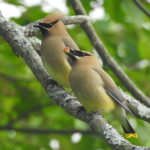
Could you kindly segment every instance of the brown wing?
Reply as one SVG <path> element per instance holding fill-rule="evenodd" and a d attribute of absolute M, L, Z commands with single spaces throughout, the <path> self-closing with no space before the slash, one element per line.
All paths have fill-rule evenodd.
<path fill-rule="evenodd" d="M 104 85 L 103 85 L 106 92 L 110 97 L 114 100 L 122 107 L 127 111 L 131 113 L 132 114 L 131 110 L 126 106 L 125 101 L 125 100 L 122 95 L 118 88 L 112 79 L 105 71 L 100 68 L 99 69 L 95 68 L 92 69 L 97 72 L 100 76 L 102 79 L 104 83 Z"/>
<path fill-rule="evenodd" d="M 79 49 L 77 45 L 73 39 L 69 36 L 70 37 L 64 38 L 66 37 L 62 38 L 62 39 L 66 47 L 68 47 L 74 49 Z"/>

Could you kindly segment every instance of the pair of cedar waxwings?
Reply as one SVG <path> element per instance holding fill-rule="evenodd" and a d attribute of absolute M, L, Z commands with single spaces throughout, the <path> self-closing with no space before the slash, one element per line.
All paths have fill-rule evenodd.
<path fill-rule="evenodd" d="M 74 93 L 80 102 L 85 108 L 88 111 L 96 111 L 113 112 L 116 119 L 119 120 L 125 133 L 126 137 L 130 138 L 131 137 L 137 137 L 137 134 L 131 126 L 127 119 L 125 110 L 131 112 L 129 108 L 126 105 L 126 100 L 122 96 L 118 88 L 115 84 L 111 77 L 102 69 L 99 63 L 99 59 L 91 54 L 87 52 L 77 50 L 80 49 L 79 48 L 70 36 L 67 31 L 64 24 L 61 20 L 62 19 L 62 15 L 58 13 L 54 13 L 46 17 L 40 21 L 38 25 L 34 26 L 39 28 L 43 36 L 41 47 L 41 56 L 43 63 L 51 77 L 55 80 L 61 85 L 68 88 L 71 87 Z"/>

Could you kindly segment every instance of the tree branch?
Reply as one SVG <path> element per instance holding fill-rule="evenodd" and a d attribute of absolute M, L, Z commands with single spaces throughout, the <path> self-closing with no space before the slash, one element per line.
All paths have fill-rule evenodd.
<path fill-rule="evenodd" d="M 132 81 L 119 66 L 115 60 L 109 54 L 96 33 L 91 23 L 87 21 L 83 23 L 82 22 L 81 26 L 84 31 L 87 35 L 93 45 L 100 56 L 103 60 L 103 61 L 115 74 L 120 80 L 127 89 L 141 102 L 150 107 L 150 99 L 145 95 L 144 94 L 141 90 L 136 87 L 136 86 Z M 81 0 L 70 0 L 70 2 L 77 15 L 87 15 L 80 1 Z"/>
<path fill-rule="evenodd" d="M 90 18 L 87 16 L 83 15 L 79 15 L 77 16 L 67 16 L 66 18 L 66 16 L 62 18 L 63 23 L 66 25 L 75 24 L 79 24 L 83 23 L 83 22 L 88 20 Z M 36 21 L 34 22 L 29 24 L 25 26 L 24 31 L 26 36 L 28 37 L 29 35 L 29 37 L 34 36 L 40 33 L 40 30 L 32 26 L 37 25 L 38 21 Z"/>
<path fill-rule="evenodd" d="M 57 85 L 56 82 L 51 79 L 48 75 L 41 61 L 40 57 L 39 57 L 34 49 L 31 44 L 25 36 L 24 34 L 16 24 L 1 17 L 0 18 L 0 33 L 6 40 L 17 54 L 23 58 L 23 59 L 30 68 L 38 80 L 45 89 L 47 93 L 54 101 L 71 115 L 89 124 L 90 126 L 93 130 L 95 132 L 107 142 L 112 148 L 120 150 L 134 149 L 139 150 L 146 150 L 150 149 L 142 146 L 136 146 L 132 144 L 125 139 L 113 128 L 107 123 L 99 113 L 88 113 L 83 109 L 81 109 L 81 106 L 74 96 L 72 96 Z"/>
<path fill-rule="evenodd" d="M 41 54 L 40 50 L 41 44 L 41 40 L 38 39 L 34 37 L 28 37 L 28 39 L 32 45 L 32 46 L 36 51 L 39 55 L 40 57 Z"/>
<path fill-rule="evenodd" d="M 141 8 L 141 12 L 142 10 L 149 18 L 150 16 L 150 12 L 143 7 L 141 3 L 137 0 L 133 0 L 133 1 L 140 10 Z"/>
<path fill-rule="evenodd" d="M 132 97 L 121 90 L 122 96 L 123 94 L 124 99 L 125 99 L 130 103 L 127 104 L 130 109 L 131 111 L 132 109 L 132 112 L 136 117 L 146 121 L 149 123 L 150 123 L 150 108 L 149 108 L 144 105 L 140 103 L 138 102 L 140 101 L 138 101 Z"/>

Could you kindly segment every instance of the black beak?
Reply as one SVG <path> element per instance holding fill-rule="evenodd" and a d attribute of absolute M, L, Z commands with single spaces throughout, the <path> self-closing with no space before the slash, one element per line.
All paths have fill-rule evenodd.
<path fill-rule="evenodd" d="M 41 25 L 39 24 L 41 23 L 36 23 L 38 24 L 33 25 L 33 27 L 38 28 L 39 28 L 43 36 L 47 36 L 48 34 L 48 30 L 44 27 Z"/>
<path fill-rule="evenodd" d="M 74 54 L 70 48 L 70 51 L 68 52 L 66 51 L 65 53 L 73 60 L 77 60 L 77 58 Z"/>
<path fill-rule="evenodd" d="M 33 24 L 33 27 L 41 29 L 45 29 L 45 27 L 41 25 L 41 22 L 37 22 L 34 26 Z"/>
<path fill-rule="evenodd" d="M 88 56 L 93 56 L 89 53 L 84 51 L 79 50 L 75 50 L 70 48 L 70 53 L 71 53 L 75 56 L 79 57 Z"/>
<path fill-rule="evenodd" d="M 41 26 L 37 24 L 38 25 L 33 25 L 33 27 L 37 28 L 41 28 Z"/>
<path fill-rule="evenodd" d="M 77 50 L 75 50 L 71 48 L 69 48 L 69 51 L 65 51 L 66 54 L 70 56 L 73 55 L 74 57 L 77 56 L 75 52 Z"/>
<path fill-rule="evenodd" d="M 33 25 L 33 27 L 41 29 L 45 28 L 39 24 L 41 23 L 39 21 L 37 24 Z"/>

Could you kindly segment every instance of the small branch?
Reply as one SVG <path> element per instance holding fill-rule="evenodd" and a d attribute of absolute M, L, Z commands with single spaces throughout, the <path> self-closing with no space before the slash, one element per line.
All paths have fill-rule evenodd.
<path fill-rule="evenodd" d="M 79 130 L 75 129 L 69 130 L 59 130 L 49 129 L 33 128 L 17 128 L 9 126 L 0 126 L 0 130 L 3 131 L 7 130 L 5 131 L 15 130 L 13 131 L 29 134 L 61 134 L 65 135 L 77 133 L 86 134 L 94 134 L 96 135 L 93 131 L 89 130 Z"/>
<path fill-rule="evenodd" d="M 141 3 L 137 0 L 133 0 L 133 1 L 137 6 L 138 7 L 142 10 L 140 11 L 143 11 L 149 18 L 150 16 L 150 12 L 143 7 Z"/>
<path fill-rule="evenodd" d="M 138 103 L 140 102 L 136 100 L 132 97 L 121 90 L 122 96 L 123 94 L 124 99 L 125 99 L 130 103 L 127 104 L 130 109 L 136 117 L 148 122 L 149 124 L 150 122 L 150 108 L 149 108 L 144 105 L 140 103 Z"/>
<path fill-rule="evenodd" d="M 91 23 L 87 21 L 81 24 L 82 29 L 85 31 L 85 32 L 89 38 L 91 42 L 100 56 L 102 58 L 106 65 L 110 67 L 110 68 L 114 73 L 120 80 L 123 84 L 130 92 L 131 93 L 141 102 L 150 107 L 150 99 L 139 89 L 136 86 L 132 81 L 119 66 L 117 63 L 111 56 L 107 51 L 105 47 L 100 39 L 96 33 L 96 32 Z M 80 1 L 81 0 L 70 0 L 70 2 L 75 11 L 77 15 L 86 15 L 86 13 Z"/>
<path fill-rule="evenodd" d="M 38 39 L 34 37 L 28 37 L 28 39 L 32 45 L 33 47 L 39 55 L 40 56 L 41 55 L 40 50 L 41 44 L 41 40 Z"/>
<path fill-rule="evenodd" d="M 62 18 L 62 20 L 65 25 L 74 24 L 79 24 L 83 23 L 83 22 L 88 20 L 90 18 L 87 16 L 83 15 L 79 15 L 77 16 L 67 16 L 66 18 L 66 16 Z M 34 36 L 40 33 L 39 29 L 34 27 L 32 27 L 38 23 L 38 21 L 36 21 L 30 24 L 26 25 L 26 27 L 24 27 L 24 31 L 26 36 L 29 37 Z"/>
<path fill-rule="evenodd" d="M 132 144 L 125 139 L 111 126 L 107 123 L 99 113 L 88 113 L 83 109 L 81 109 L 81 106 L 75 97 L 72 96 L 57 85 L 48 75 L 42 63 L 40 58 L 37 54 L 35 50 L 33 48 L 31 44 L 17 25 L 12 22 L 7 20 L 4 18 L 0 18 L 0 33 L 6 40 L 18 55 L 21 56 L 30 68 L 34 74 L 41 84 L 45 89 L 50 98 L 52 98 L 54 101 L 71 115 L 85 122 L 90 125 L 90 126 L 93 130 L 95 132 L 107 142 L 112 148 L 120 150 L 134 149 L 139 150 L 148 150 L 149 148 L 144 147 L 140 146 L 136 146 Z"/>
<path fill-rule="evenodd" d="M 76 24 L 80 24 L 90 19 L 89 18 L 87 15 L 77 15 L 75 16 L 65 16 L 62 18 L 62 22 L 63 21 L 65 25 Z"/>

